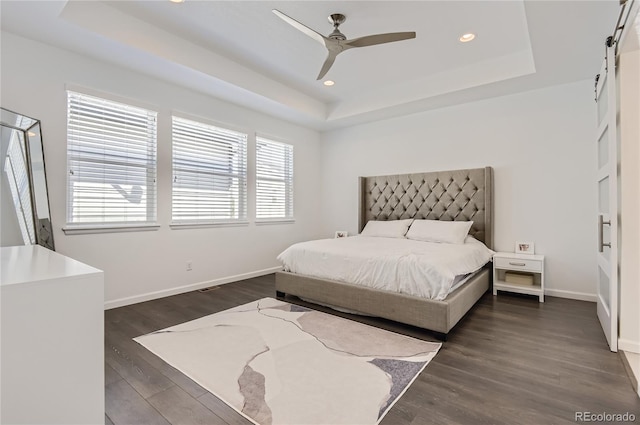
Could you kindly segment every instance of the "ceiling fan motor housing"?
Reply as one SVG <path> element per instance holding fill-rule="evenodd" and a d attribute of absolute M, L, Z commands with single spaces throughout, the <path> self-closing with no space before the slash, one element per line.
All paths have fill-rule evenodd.
<path fill-rule="evenodd" d="M 346 36 L 343 34 L 336 28 L 328 37 L 329 38 L 342 41 L 346 40 Z"/>
<path fill-rule="evenodd" d="M 329 22 L 335 27 L 332 33 L 328 35 L 328 39 L 329 38 L 342 41 L 346 40 L 346 36 L 340 32 L 338 28 L 341 24 L 345 22 L 346 16 L 342 14 L 337 13 L 335 14 L 331 14 L 328 18 Z"/>
<path fill-rule="evenodd" d="M 336 13 L 335 14 L 331 14 L 328 18 L 329 22 L 335 27 L 339 26 L 340 25 L 345 22 L 346 18 L 345 14 Z"/>

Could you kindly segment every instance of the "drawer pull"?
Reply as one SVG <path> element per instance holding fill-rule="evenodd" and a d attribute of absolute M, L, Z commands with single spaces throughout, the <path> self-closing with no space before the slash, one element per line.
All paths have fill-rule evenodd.
<path fill-rule="evenodd" d="M 517 266 L 524 266 L 527 264 L 523 262 L 509 262 L 510 265 Z"/>

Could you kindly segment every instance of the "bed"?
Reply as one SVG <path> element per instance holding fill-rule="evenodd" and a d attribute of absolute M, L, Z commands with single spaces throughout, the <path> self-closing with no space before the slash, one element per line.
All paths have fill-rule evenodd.
<path fill-rule="evenodd" d="M 492 201 L 493 173 L 490 167 L 483 168 L 384 176 L 363 177 L 359 178 L 359 232 L 371 220 L 398 220 L 411 219 L 473 221 L 469 234 L 489 248 L 493 247 L 492 228 Z M 319 303 L 384 318 L 434 331 L 443 339 L 465 314 L 490 287 L 490 269 L 486 266 L 441 300 L 437 300 L 296 273 L 281 271 L 276 273 L 276 297 L 283 298 L 288 294 Z"/>

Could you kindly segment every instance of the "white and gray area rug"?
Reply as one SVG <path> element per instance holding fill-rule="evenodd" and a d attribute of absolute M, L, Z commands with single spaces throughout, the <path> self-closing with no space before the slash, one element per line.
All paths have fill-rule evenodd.
<path fill-rule="evenodd" d="M 335 424 L 377 424 L 438 352 L 442 344 L 416 339 L 270 298 L 266 298 L 139 337 L 135 340 L 202 386 L 254 423 L 261 425 Z"/>

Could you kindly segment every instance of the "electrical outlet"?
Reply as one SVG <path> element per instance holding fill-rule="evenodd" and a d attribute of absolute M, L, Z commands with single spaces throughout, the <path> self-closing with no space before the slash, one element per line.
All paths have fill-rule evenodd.
<path fill-rule="evenodd" d="M 192 260 L 188 260 L 186 263 L 186 271 L 191 271 L 192 269 Z"/>

